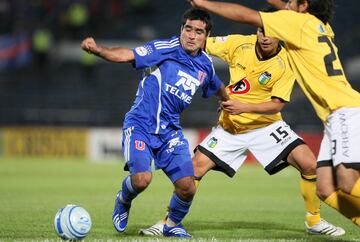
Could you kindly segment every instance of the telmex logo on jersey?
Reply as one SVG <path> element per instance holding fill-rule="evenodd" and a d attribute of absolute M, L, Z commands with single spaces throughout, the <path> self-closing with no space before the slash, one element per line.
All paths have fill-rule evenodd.
<path fill-rule="evenodd" d="M 180 70 L 178 72 L 178 76 L 180 76 L 180 79 L 175 83 L 175 87 L 169 84 L 165 84 L 166 86 L 166 91 L 174 95 L 185 102 L 189 104 L 191 103 L 192 99 L 192 97 L 195 93 L 197 89 L 200 85 L 200 81 L 188 74 Z M 185 92 L 181 92 L 181 88 L 180 90 L 179 88 L 181 85 L 184 91 L 191 91 L 191 95 L 189 95 Z"/>

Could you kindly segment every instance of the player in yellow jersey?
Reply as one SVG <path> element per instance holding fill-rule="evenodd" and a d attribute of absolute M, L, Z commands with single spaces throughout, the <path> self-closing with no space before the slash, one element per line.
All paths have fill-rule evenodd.
<path fill-rule="evenodd" d="M 289 100 L 295 78 L 290 68 L 286 53 L 277 39 L 264 36 L 263 30 L 259 28 L 256 35 L 231 35 L 224 37 L 208 37 L 205 51 L 211 55 L 219 57 L 229 65 L 230 77 L 230 82 L 227 88 L 230 100 L 222 103 L 222 110 L 219 120 L 219 126 L 212 131 L 201 143 L 197 148 L 193 161 L 195 177 L 199 180 L 211 169 L 219 170 L 232 177 L 244 162 L 250 150 L 269 174 L 275 174 L 290 164 L 301 172 L 300 188 L 305 201 L 306 215 L 306 228 L 308 232 L 315 234 L 324 234 L 336 236 L 344 234 L 344 230 L 327 222 L 320 217 L 320 201 L 316 194 L 316 161 L 315 157 L 307 145 L 303 141 L 282 119 L 280 111 Z M 162 221 L 148 228 L 140 230 L 140 234 L 151 235 L 161 235 Z"/>
<path fill-rule="evenodd" d="M 270 13 L 256 11 L 239 4 L 201 0 L 188 0 L 192 6 L 198 7 L 232 20 L 253 25 L 264 29 L 266 35 L 278 38 L 283 41 L 288 52 L 289 60 L 297 81 L 314 108 L 319 118 L 323 121 L 325 129 L 317 164 L 317 194 L 323 201 L 353 221 L 356 225 L 360 226 L 360 151 L 357 147 L 360 143 L 360 94 L 351 87 L 346 78 L 337 53 L 337 47 L 333 44 L 334 34 L 329 23 L 333 13 L 334 4 L 332 0 L 289 0 L 286 5 L 286 9 Z M 280 1 L 268 0 L 268 2 L 277 2 L 280 6 L 284 5 Z"/>

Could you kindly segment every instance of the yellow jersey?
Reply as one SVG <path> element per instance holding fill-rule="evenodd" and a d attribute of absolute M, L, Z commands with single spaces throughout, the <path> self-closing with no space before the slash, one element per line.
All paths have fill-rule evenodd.
<path fill-rule="evenodd" d="M 210 37 L 207 39 L 206 52 L 223 60 L 228 63 L 230 74 L 230 82 L 226 88 L 230 98 L 239 100 L 244 103 L 251 103 L 256 104 L 271 101 L 271 97 L 276 97 L 288 102 L 295 79 L 288 62 L 286 53 L 284 48 L 278 47 L 282 49 L 276 54 L 264 60 L 260 60 L 256 53 L 255 48 L 257 40 L 257 35 L 230 35 L 223 37 Z M 271 114 L 243 113 L 235 115 L 222 111 L 219 118 L 219 124 L 227 131 L 234 134 L 243 133 L 250 130 L 267 126 L 279 120 L 282 120 L 281 113 Z"/>
<path fill-rule="evenodd" d="M 320 20 L 314 16 L 308 13 L 299 13 L 289 10 L 283 10 L 270 13 L 260 12 L 264 27 L 265 35 L 275 37 L 284 40 L 291 66 L 295 74 L 296 79 L 299 85 L 313 106 L 319 118 L 324 122 L 329 114 L 335 110 L 342 107 L 360 107 L 360 94 L 350 86 L 346 78 L 340 61 L 338 57 L 337 47 L 333 44 L 334 34 L 329 24 L 325 24 Z"/>

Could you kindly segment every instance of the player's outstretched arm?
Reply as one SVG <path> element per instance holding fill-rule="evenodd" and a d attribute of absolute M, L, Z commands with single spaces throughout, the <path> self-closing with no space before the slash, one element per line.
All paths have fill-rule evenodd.
<path fill-rule="evenodd" d="M 98 46 L 93 38 L 89 37 L 89 38 L 84 39 L 81 44 L 81 47 L 83 50 L 98 56 L 108 61 L 121 63 L 134 61 L 135 57 L 133 52 L 131 49 L 118 47 L 111 48 L 100 46 Z"/>
<path fill-rule="evenodd" d="M 267 2 L 275 8 L 280 10 L 282 9 L 286 9 L 286 2 L 285 2 L 281 0 L 267 0 Z"/>
<path fill-rule="evenodd" d="M 243 103 L 237 100 L 231 99 L 227 101 L 223 102 L 221 102 L 221 108 L 229 113 L 233 115 L 244 113 L 250 113 L 269 114 L 273 114 L 277 113 L 281 111 L 285 104 L 283 101 L 277 98 L 274 98 L 270 101 L 257 104 L 247 103 Z"/>
<path fill-rule="evenodd" d="M 221 2 L 202 0 L 187 0 L 192 6 L 206 10 L 218 15 L 231 20 L 249 24 L 253 25 L 257 27 L 263 27 L 261 17 L 258 11 L 244 6 L 239 4 L 225 2 Z"/>

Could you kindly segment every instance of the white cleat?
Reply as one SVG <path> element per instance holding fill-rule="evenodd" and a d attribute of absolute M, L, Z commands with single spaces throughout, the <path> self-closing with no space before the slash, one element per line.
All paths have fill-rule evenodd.
<path fill-rule="evenodd" d="M 138 231 L 139 235 L 156 236 L 161 236 L 163 235 L 163 231 L 164 223 L 162 219 L 155 224 L 149 227 L 150 228 L 141 229 Z"/>
<path fill-rule="evenodd" d="M 306 231 L 310 234 L 326 235 L 335 236 L 340 236 L 345 234 L 345 230 L 340 227 L 337 227 L 335 226 L 323 219 L 321 219 L 321 221 L 317 224 L 311 227 L 308 226 L 307 222 L 305 222 Z"/>

